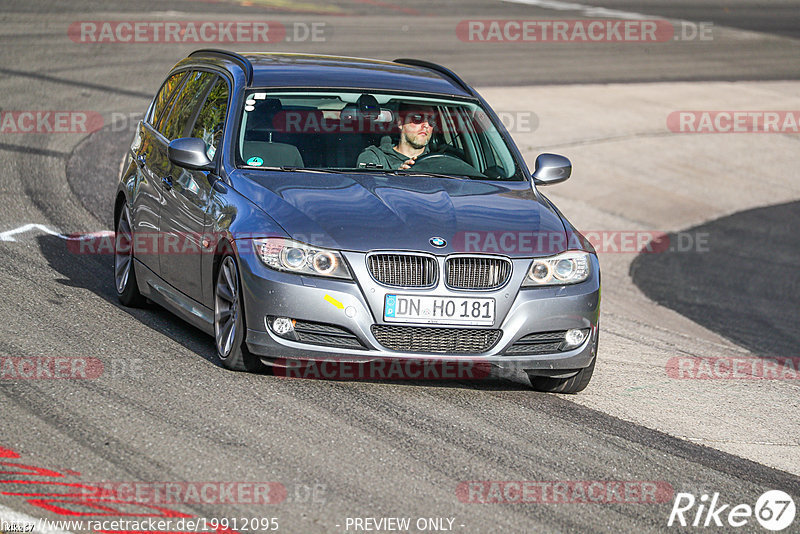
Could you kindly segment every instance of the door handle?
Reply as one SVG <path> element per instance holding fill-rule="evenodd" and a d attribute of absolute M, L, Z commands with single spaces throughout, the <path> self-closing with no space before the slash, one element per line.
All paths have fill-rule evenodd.
<path fill-rule="evenodd" d="M 173 186 L 173 180 L 171 176 L 164 176 L 162 179 L 162 184 L 164 185 L 165 189 L 170 190 Z"/>
<path fill-rule="evenodd" d="M 141 154 L 136 157 L 136 162 L 139 167 L 142 168 L 146 165 L 146 156 L 145 154 Z"/>

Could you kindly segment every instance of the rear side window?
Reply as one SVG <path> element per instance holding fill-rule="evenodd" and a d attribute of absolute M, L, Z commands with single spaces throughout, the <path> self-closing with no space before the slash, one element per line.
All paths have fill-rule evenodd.
<path fill-rule="evenodd" d="M 185 73 L 186 72 L 179 72 L 169 77 L 162 87 L 154 100 L 153 104 L 146 119 L 146 122 L 152 125 L 156 124 L 158 119 L 162 114 L 170 101 L 171 97 L 181 82 Z"/>
<path fill-rule="evenodd" d="M 227 112 L 228 96 L 229 92 L 227 83 L 222 78 L 217 78 L 206 99 L 200 110 L 193 129 L 190 136 L 193 137 L 203 139 L 207 145 L 208 158 L 213 159 L 215 153 L 222 139 L 223 129 Z"/>
<path fill-rule="evenodd" d="M 209 88 L 215 77 L 212 73 L 196 71 L 188 75 L 168 115 L 159 126 L 158 129 L 167 139 L 172 140 L 186 136 L 189 126 L 194 118 L 200 104 L 204 99 Z"/>

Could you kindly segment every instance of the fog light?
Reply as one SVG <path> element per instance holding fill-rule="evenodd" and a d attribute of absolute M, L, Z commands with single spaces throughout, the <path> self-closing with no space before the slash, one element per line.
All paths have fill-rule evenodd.
<path fill-rule="evenodd" d="M 582 329 L 571 329 L 566 332 L 565 337 L 565 347 L 569 348 L 578 346 L 582 344 L 585 340 L 588 334 L 588 329 L 580 330 Z"/>
<path fill-rule="evenodd" d="M 289 318 L 284 317 L 280 317 L 274 319 L 272 323 L 272 328 L 275 333 L 280 336 L 284 337 L 288 334 L 293 332 L 294 328 L 295 321 Z"/>

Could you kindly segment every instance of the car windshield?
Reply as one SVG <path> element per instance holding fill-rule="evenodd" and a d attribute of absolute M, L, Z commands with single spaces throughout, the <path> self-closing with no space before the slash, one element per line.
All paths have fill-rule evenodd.
<path fill-rule="evenodd" d="M 283 91 L 255 90 L 247 93 L 238 135 L 237 164 L 240 168 L 412 174 L 435 175 L 458 178 L 498 180 L 523 180 L 522 174 L 503 138 L 477 101 L 436 98 L 418 95 L 325 91 Z M 416 153 L 413 165 L 405 163 Z"/>

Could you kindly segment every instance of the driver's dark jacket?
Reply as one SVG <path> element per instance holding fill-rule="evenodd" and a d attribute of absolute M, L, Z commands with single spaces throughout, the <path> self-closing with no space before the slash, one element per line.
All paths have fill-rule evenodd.
<path fill-rule="evenodd" d="M 394 144 L 390 136 L 383 136 L 380 147 L 373 145 L 365 149 L 359 156 L 357 162 L 357 168 L 373 167 L 379 169 L 389 169 L 396 170 L 400 168 L 402 164 L 410 158 L 404 154 L 400 153 L 393 148 Z M 430 150 L 426 145 L 423 154 L 427 154 Z"/>

